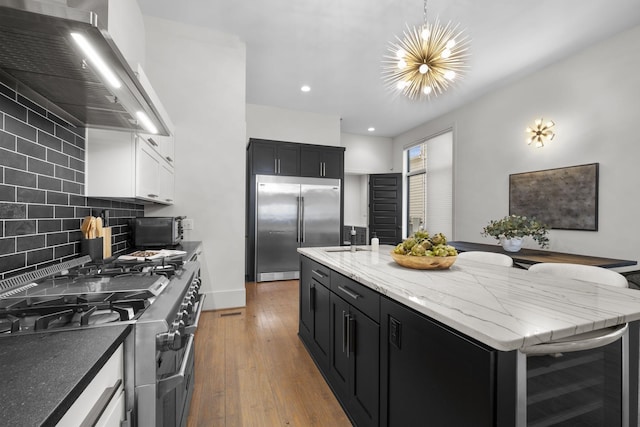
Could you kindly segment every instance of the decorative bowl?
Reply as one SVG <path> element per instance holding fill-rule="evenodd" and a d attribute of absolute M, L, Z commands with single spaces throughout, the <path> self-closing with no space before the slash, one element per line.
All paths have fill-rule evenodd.
<path fill-rule="evenodd" d="M 403 255 L 391 252 L 392 257 L 396 263 L 404 267 L 415 269 L 430 270 L 436 270 L 447 269 L 456 262 L 457 256 L 438 257 L 436 256 L 419 256 Z"/>

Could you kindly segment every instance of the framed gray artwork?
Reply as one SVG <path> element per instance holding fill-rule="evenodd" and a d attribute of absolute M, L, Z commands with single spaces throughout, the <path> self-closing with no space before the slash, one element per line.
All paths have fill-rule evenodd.
<path fill-rule="evenodd" d="M 582 165 L 514 174 L 509 175 L 509 214 L 524 215 L 530 217 L 534 217 L 551 228 L 556 229 L 598 231 L 598 197 L 599 163 Z"/>

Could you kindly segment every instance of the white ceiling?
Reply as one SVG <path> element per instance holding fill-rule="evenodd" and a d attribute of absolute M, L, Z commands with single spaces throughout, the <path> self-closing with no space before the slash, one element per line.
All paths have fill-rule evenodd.
<path fill-rule="evenodd" d="M 409 25 L 419 25 L 423 19 L 423 1 L 418 0 L 187 0 L 178 2 L 170 0 L 137 0 L 144 14 L 206 27 L 238 36 L 247 45 L 247 102 L 310 112 L 339 115 L 342 119 L 342 132 L 392 137 L 458 107 L 507 82 L 537 70 L 593 43 L 640 24 L 640 0 L 428 0 L 427 19 L 432 22 L 437 16 L 443 22 L 459 23 L 471 40 L 468 75 L 442 95 L 426 101 L 412 101 L 397 96 L 385 88 L 381 76 L 381 62 L 389 43 Z M 603 72 L 603 64 L 594 64 L 593 68 L 584 72 Z M 305 83 L 312 87 L 310 92 L 302 93 L 299 88 Z M 368 133 L 367 127 L 376 127 L 376 132 Z"/>

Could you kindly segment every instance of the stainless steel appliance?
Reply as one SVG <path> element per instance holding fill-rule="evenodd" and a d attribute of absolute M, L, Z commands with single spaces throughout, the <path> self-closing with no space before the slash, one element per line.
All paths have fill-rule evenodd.
<path fill-rule="evenodd" d="M 132 226 L 135 246 L 140 249 L 149 248 L 157 248 L 161 247 L 174 246 L 180 243 L 183 238 L 183 230 L 182 221 L 185 217 L 137 217 L 132 220 Z"/>
<path fill-rule="evenodd" d="M 114 2 L 107 0 L 0 0 L 0 44 L 3 48 L 0 60 L 0 78 L 19 88 L 19 92 L 71 123 L 78 126 L 145 131 L 136 115 L 137 111 L 144 112 L 161 135 L 169 135 L 168 126 L 161 117 L 161 106 L 152 101 L 155 95 L 152 90 L 140 81 L 115 43 L 113 34 L 127 30 L 121 21 L 109 22 L 109 18 L 130 15 L 133 2 Z M 111 70 L 120 84 L 116 88 L 97 72 L 73 39 L 71 33 L 81 33 Z"/>
<path fill-rule="evenodd" d="M 273 176 L 269 175 L 256 175 L 256 236 L 255 269 L 256 281 L 285 280 L 299 278 L 299 258 L 297 252 L 297 247 L 332 246 L 339 246 L 341 239 L 340 216 L 340 179 Z"/>
<path fill-rule="evenodd" d="M 628 336 L 626 332 L 622 337 L 606 345 L 607 340 L 602 340 L 604 345 L 578 351 L 557 353 L 545 355 L 527 355 L 519 353 L 518 401 L 520 406 L 517 412 L 522 415 L 517 426 L 614 426 L 624 427 L 629 425 L 629 379 Z"/>
<path fill-rule="evenodd" d="M 36 333 L 53 329 L 95 328 L 114 322 L 127 322 L 132 324 L 131 345 L 125 345 L 125 385 L 127 419 L 132 426 L 185 426 L 193 387 L 194 363 L 194 335 L 205 297 L 200 294 L 200 264 L 194 260 L 186 261 L 180 257 L 138 261 L 114 261 L 106 263 L 91 263 L 90 257 L 86 256 L 50 267 L 0 281 L 0 333 L 8 340 L 14 334 Z"/>

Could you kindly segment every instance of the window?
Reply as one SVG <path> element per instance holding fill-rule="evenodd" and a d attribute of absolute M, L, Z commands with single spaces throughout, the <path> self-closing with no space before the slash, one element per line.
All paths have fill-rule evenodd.
<path fill-rule="evenodd" d="M 453 148 L 452 139 L 453 135 L 451 131 L 429 139 L 406 149 L 406 190 L 407 236 L 413 233 L 421 226 L 431 233 L 443 232 L 448 238 L 453 238 Z"/>
<path fill-rule="evenodd" d="M 422 143 L 407 150 L 407 203 L 407 210 L 408 214 L 407 225 L 408 235 L 412 234 L 420 228 L 425 223 L 426 215 L 426 143 Z"/>

